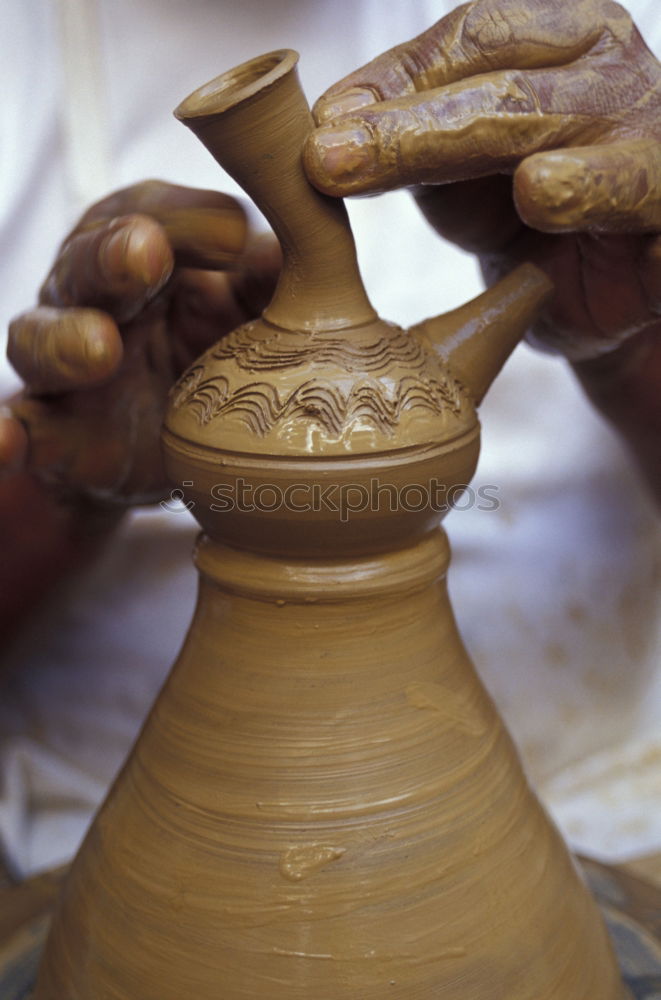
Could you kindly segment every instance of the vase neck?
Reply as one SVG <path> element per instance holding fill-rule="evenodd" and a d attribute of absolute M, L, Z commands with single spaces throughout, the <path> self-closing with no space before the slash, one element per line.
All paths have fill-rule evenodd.
<path fill-rule="evenodd" d="M 365 292 L 358 271 L 355 248 L 344 204 L 317 192 L 308 182 L 302 166 L 302 148 L 314 124 L 298 78 L 295 53 L 284 51 L 260 57 L 220 77 L 192 95 L 176 110 L 175 115 L 193 130 L 223 168 L 241 185 L 270 223 L 283 249 L 283 268 L 274 298 L 263 314 L 274 325 L 293 330 L 342 329 L 371 322 L 376 318 Z"/>
<path fill-rule="evenodd" d="M 295 206 L 296 219 L 272 210 L 264 211 L 282 247 L 283 265 L 279 281 L 272 300 L 263 313 L 266 320 L 285 329 L 306 331 L 347 329 L 375 321 L 377 317 L 364 291 L 358 270 L 354 242 L 348 227 L 346 210 L 341 203 L 332 203 L 321 196 L 313 194 L 312 198 L 300 199 Z"/>

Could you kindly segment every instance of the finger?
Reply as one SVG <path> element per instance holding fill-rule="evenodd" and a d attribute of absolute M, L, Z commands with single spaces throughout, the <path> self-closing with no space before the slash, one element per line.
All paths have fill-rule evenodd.
<path fill-rule="evenodd" d="M 88 230 L 76 232 L 64 243 L 40 293 L 41 304 L 61 307 L 92 306 L 107 312 L 120 322 L 131 318 L 160 291 L 172 273 L 174 263 L 172 250 L 163 228 L 150 217 L 142 215 L 127 215 L 99 224 Z"/>
<path fill-rule="evenodd" d="M 533 228 L 547 232 L 592 231 L 607 233 L 638 233 L 661 230 L 661 146 L 650 140 L 638 140 L 605 145 L 574 148 L 541 153 L 528 157 L 517 169 L 514 176 L 514 193 L 517 209 L 522 219 Z"/>
<path fill-rule="evenodd" d="M 176 346 L 183 348 L 183 353 L 175 358 L 178 368 L 183 368 L 202 351 L 231 330 L 260 314 L 272 297 L 280 270 L 281 254 L 278 242 L 271 233 L 256 236 L 250 243 L 239 268 L 228 274 L 188 269 L 183 270 L 177 275 L 171 310 L 174 325 Z"/>
<path fill-rule="evenodd" d="M 321 127 L 311 134 L 304 149 L 304 162 L 309 178 L 323 193 L 339 196 L 379 192 L 407 185 L 448 182 L 513 170 L 521 159 L 542 150 L 577 142 L 587 128 L 593 136 L 606 126 L 598 94 L 603 94 L 603 83 L 597 64 L 573 69 L 496 72 L 409 97 L 372 106 L 334 125 Z"/>
<path fill-rule="evenodd" d="M 239 265 L 245 246 L 247 224 L 244 210 L 212 208 L 186 208 L 160 212 L 159 218 L 175 254 L 176 266 L 193 267 L 217 270 L 231 269 Z"/>
<path fill-rule="evenodd" d="M 388 51 L 330 88 L 315 104 L 313 113 L 318 124 L 326 123 L 378 101 L 385 101 L 446 85 L 464 78 L 500 69 L 515 68 L 522 69 L 563 65 L 572 62 L 590 49 L 604 31 L 604 21 L 599 18 L 595 5 L 579 0 L 569 5 L 563 0 L 527 0 L 525 13 L 519 0 L 480 0 L 457 8 L 421 35 Z M 609 33 L 623 36 L 631 21 L 624 10 L 609 3 L 607 20 Z"/>
<path fill-rule="evenodd" d="M 228 274 L 194 269 L 183 269 L 177 276 L 170 311 L 174 340 L 173 344 L 174 360 L 177 371 L 182 371 L 202 352 L 231 330 L 245 322 L 246 316 L 234 297 Z"/>
<path fill-rule="evenodd" d="M 247 233 L 246 214 L 240 203 L 231 197 L 219 192 L 185 187 L 154 180 L 150 180 L 118 191 L 93 206 L 81 220 L 78 229 L 82 230 L 95 227 L 99 223 L 124 215 L 138 213 L 151 217 L 162 226 L 174 251 L 176 264 L 182 266 L 222 269 L 235 266 L 244 250 Z"/>
<path fill-rule="evenodd" d="M 103 382 L 117 370 L 123 354 L 122 338 L 110 315 L 91 309 L 59 309 L 43 306 L 17 317 L 10 325 L 7 350 L 8 359 L 33 393 L 44 394 L 84 388 Z"/>
<path fill-rule="evenodd" d="M 81 219 L 80 228 L 121 215 L 137 212 L 160 219 L 161 213 L 172 210 L 195 209 L 237 210 L 238 214 L 244 214 L 240 204 L 232 197 L 217 191 L 187 187 L 152 179 L 144 181 L 116 191 L 91 206 Z"/>
<path fill-rule="evenodd" d="M 4 405 L 0 407 L 0 480 L 19 471 L 25 467 L 28 449 L 28 440 L 26 432 L 22 424 L 14 416 L 9 406 Z"/>

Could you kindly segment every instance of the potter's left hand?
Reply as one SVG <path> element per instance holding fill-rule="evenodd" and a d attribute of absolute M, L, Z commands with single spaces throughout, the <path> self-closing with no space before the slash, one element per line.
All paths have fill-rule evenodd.
<path fill-rule="evenodd" d="M 658 441 L 661 428 L 661 135 L 661 66 L 646 47 L 626 10 L 609 0 L 475 0 L 457 9 L 420 36 L 387 52 L 328 90 L 313 109 L 318 126 L 305 149 L 306 168 L 311 181 L 325 193 L 341 196 L 379 192 L 404 186 L 412 188 L 421 209 L 440 234 L 478 255 L 487 281 L 493 281 L 522 260 L 532 260 L 547 272 L 556 285 L 556 297 L 531 334 L 531 340 L 569 356 L 592 399 L 626 436 L 661 493 Z"/>
<path fill-rule="evenodd" d="M 270 297 L 280 262 L 272 240 L 250 236 L 243 208 L 230 196 L 149 181 L 116 192 L 90 208 L 63 242 L 39 295 L 39 306 L 16 318 L 9 327 L 8 356 L 25 383 L 24 392 L 0 418 L 0 474 L 23 469 L 71 497 L 122 506 L 153 501 L 168 492 L 159 445 L 160 429 L 169 389 L 181 372 L 217 338 L 258 313 Z"/>
<path fill-rule="evenodd" d="M 280 267 L 276 241 L 250 235 L 242 207 L 228 196 L 150 181 L 118 191 L 91 207 L 64 241 L 41 290 L 37 307 L 16 318 L 10 326 L 8 354 L 25 384 L 23 392 L 0 411 L 0 522 L 5 526 L 0 564 L 0 640 L 66 572 L 75 572 L 97 554 L 130 504 L 148 502 L 167 496 L 168 488 L 159 445 L 161 423 L 171 383 L 198 354 L 234 326 L 257 314 L 270 297 Z"/>

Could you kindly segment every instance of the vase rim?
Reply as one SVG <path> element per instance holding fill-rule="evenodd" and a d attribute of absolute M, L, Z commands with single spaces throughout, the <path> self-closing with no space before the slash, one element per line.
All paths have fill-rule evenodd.
<path fill-rule="evenodd" d="M 185 122 L 219 114 L 246 101 L 272 85 L 293 70 L 297 63 L 299 56 L 296 51 L 289 49 L 281 49 L 269 52 L 251 59 L 214 78 L 194 91 L 178 105 L 174 112 L 175 117 L 180 121 Z"/>

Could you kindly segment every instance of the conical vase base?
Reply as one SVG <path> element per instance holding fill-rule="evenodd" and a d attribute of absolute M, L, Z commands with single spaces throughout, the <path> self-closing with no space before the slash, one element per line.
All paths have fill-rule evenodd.
<path fill-rule="evenodd" d="M 76 860 L 45 956 L 35 1000 L 182 1000 L 258 1000 L 376 1000 L 388 996 L 404 1000 L 620 1000 L 624 996 L 603 924 L 562 842 L 526 784 L 513 748 L 459 641 L 443 583 L 448 550 L 440 530 L 416 545 L 391 556 L 305 564 L 233 551 L 205 541 L 197 554 L 202 575 L 199 603 L 188 640 L 135 748 Z"/>

